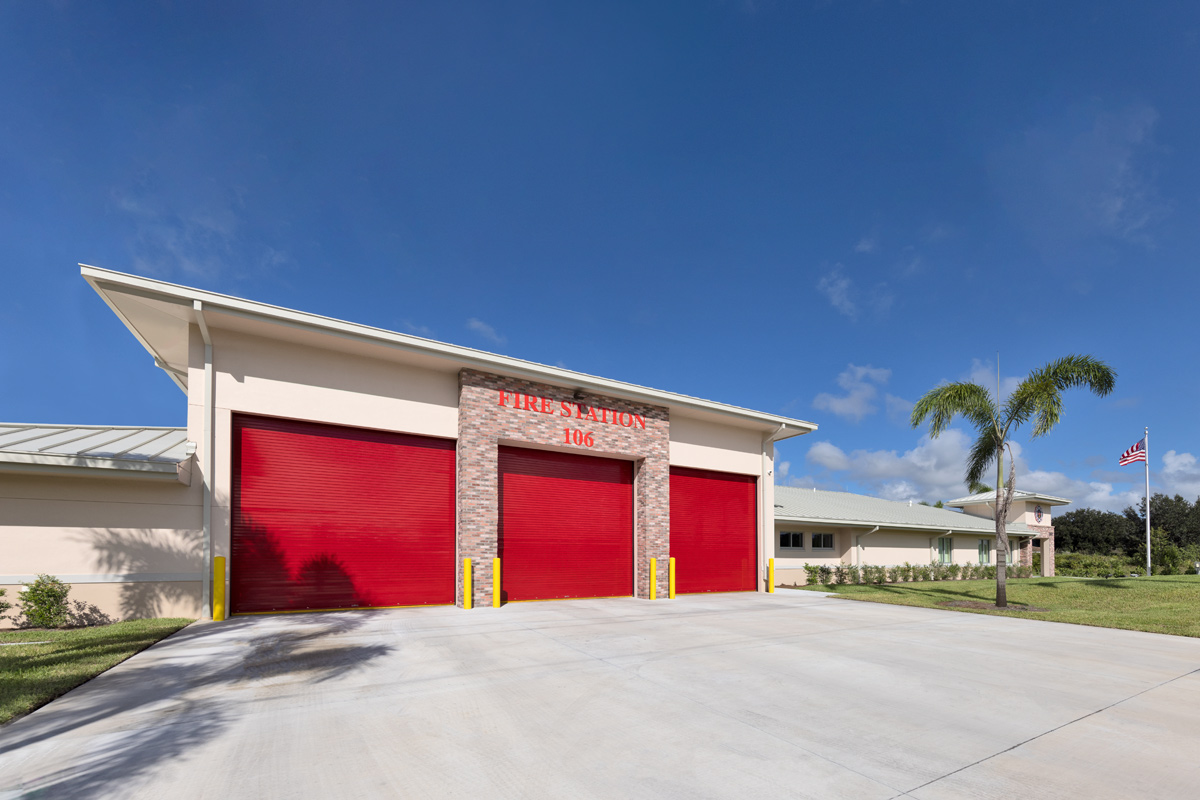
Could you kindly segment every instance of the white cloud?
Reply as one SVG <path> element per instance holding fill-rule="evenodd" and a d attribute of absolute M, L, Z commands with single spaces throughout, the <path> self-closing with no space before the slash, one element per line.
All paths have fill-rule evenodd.
<path fill-rule="evenodd" d="M 406 319 L 403 323 L 404 330 L 413 335 L 425 338 L 433 338 L 434 334 L 432 330 L 427 326 L 416 324 Z"/>
<path fill-rule="evenodd" d="M 1160 477 L 1166 493 L 1170 495 L 1179 494 L 1193 503 L 1200 495 L 1200 468 L 1197 464 L 1197 458 L 1190 453 L 1178 453 L 1174 450 L 1170 450 L 1162 455 L 1163 468 Z"/>
<path fill-rule="evenodd" d="M 134 271 L 142 274 L 168 278 L 178 276 L 210 280 L 233 271 L 268 272 L 291 263 L 291 257 L 284 251 L 265 244 L 247 241 L 243 231 L 239 200 L 235 197 L 220 197 L 177 203 L 173 206 L 141 187 L 128 190 L 114 190 L 111 196 L 116 207 L 132 225 L 132 233 L 127 241 Z"/>
<path fill-rule="evenodd" d="M 845 478 L 866 490 L 870 494 L 895 500 L 910 500 L 933 502 L 965 495 L 964 473 L 971 440 L 963 430 L 951 428 L 935 440 L 924 435 L 915 447 L 902 453 L 892 450 L 855 450 L 848 454 L 830 442 L 824 441 L 813 443 L 806 455 L 806 461 L 815 467 L 832 472 L 846 473 Z"/>
<path fill-rule="evenodd" d="M 852 320 L 857 319 L 858 311 L 857 306 L 851 298 L 852 282 L 845 274 L 841 264 L 836 264 L 832 270 L 820 279 L 817 285 L 818 290 L 825 294 L 835 309 Z"/>
<path fill-rule="evenodd" d="M 914 403 L 894 395 L 890 394 L 886 394 L 884 399 L 886 412 L 888 419 L 896 424 L 907 425 L 910 423 L 911 413 Z"/>
<path fill-rule="evenodd" d="M 997 383 L 997 372 L 995 362 L 981 360 L 976 358 L 972 360 L 971 368 L 962 379 L 971 382 L 976 383 L 986 388 L 994 395 Z M 1015 389 L 1023 378 L 1010 376 L 1000 376 L 1000 403 L 1004 402 Z"/>
<path fill-rule="evenodd" d="M 827 441 L 820 441 L 812 445 L 806 455 L 806 461 L 831 471 L 843 471 L 849 469 L 852 462 L 843 450 Z"/>
<path fill-rule="evenodd" d="M 879 251 L 879 244 L 877 235 L 873 233 L 862 237 L 853 248 L 855 253 L 869 254 L 873 254 Z"/>
<path fill-rule="evenodd" d="M 466 322 L 466 327 L 470 330 L 478 334 L 486 340 L 493 344 L 502 345 L 506 343 L 506 338 L 502 336 L 496 331 L 494 327 L 476 318 L 471 318 Z"/>
<path fill-rule="evenodd" d="M 876 412 L 877 408 L 874 402 L 878 395 L 877 385 L 886 384 L 892 374 L 890 369 L 849 364 L 846 370 L 839 374 L 836 382 L 847 394 L 839 396 L 828 393 L 820 393 L 813 400 L 814 407 L 857 422 L 867 415 Z"/>
<path fill-rule="evenodd" d="M 1027 129 L 992 157 L 991 172 L 1006 206 L 1046 257 L 1056 259 L 1070 253 L 1078 242 L 1090 239 L 1112 239 L 1152 246 L 1154 224 L 1169 211 L 1157 193 L 1150 161 L 1157 149 L 1152 137 L 1159 115 L 1152 106 L 1136 105 L 1116 110 L 1101 109 L 1094 105 L 1056 110 L 1037 125 Z"/>

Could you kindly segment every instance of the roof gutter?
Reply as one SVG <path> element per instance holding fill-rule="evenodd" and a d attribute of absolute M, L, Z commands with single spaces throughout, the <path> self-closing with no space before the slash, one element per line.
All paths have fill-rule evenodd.
<path fill-rule="evenodd" d="M 938 525 L 919 525 L 900 523 L 880 523 L 872 521 L 787 516 L 777 515 L 775 519 L 782 522 L 839 527 L 885 527 L 891 529 L 941 532 L 947 530 Z M 994 528 L 988 529 L 956 528 L 952 532 L 962 534 L 994 535 Z M 1034 536 L 1035 532 L 1029 531 L 1009 530 L 1009 536 Z"/>

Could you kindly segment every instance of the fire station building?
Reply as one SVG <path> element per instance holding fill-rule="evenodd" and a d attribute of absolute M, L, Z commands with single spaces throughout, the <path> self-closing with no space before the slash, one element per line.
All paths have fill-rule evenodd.
<path fill-rule="evenodd" d="M 6 567 L 0 583 L 14 586 L 40 572 L 58 574 L 82 597 L 115 617 L 211 612 L 214 557 L 226 557 L 228 610 L 235 614 L 458 603 L 491 604 L 496 578 L 503 601 L 653 595 L 666 598 L 670 557 L 678 592 L 764 591 L 767 559 L 774 555 L 773 442 L 811 432 L 814 424 L 149 279 L 83 266 L 82 275 L 187 399 L 187 429 L 0 426 L 0 496 L 12 512 L 0 524 Z"/>

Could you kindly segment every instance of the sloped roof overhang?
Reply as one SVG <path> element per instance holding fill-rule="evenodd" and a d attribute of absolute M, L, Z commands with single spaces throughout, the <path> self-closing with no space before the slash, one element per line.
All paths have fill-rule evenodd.
<path fill-rule="evenodd" d="M 470 368 L 657 405 L 693 416 L 762 430 L 767 440 L 776 441 L 813 432 L 818 426 L 813 423 L 618 381 L 392 331 L 81 264 L 81 274 L 181 390 L 187 392 L 189 331 L 201 312 L 209 327 L 237 327 L 237 321 L 269 324 L 278 338 L 284 335 L 310 341 L 315 333 L 324 346 L 337 350 L 338 344 L 363 344 L 392 350 L 423 363 L 434 363 L 454 371 Z"/>

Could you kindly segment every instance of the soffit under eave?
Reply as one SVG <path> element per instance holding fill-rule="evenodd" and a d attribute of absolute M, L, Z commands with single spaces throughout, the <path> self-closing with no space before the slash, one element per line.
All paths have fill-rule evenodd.
<path fill-rule="evenodd" d="M 148 297 L 122 287 L 95 280 L 92 285 L 118 317 L 130 330 L 155 361 L 157 366 L 164 369 L 181 388 L 186 389 L 189 354 L 189 332 L 194 312 L 190 306 L 182 302 L 173 302 L 157 297 Z"/>

